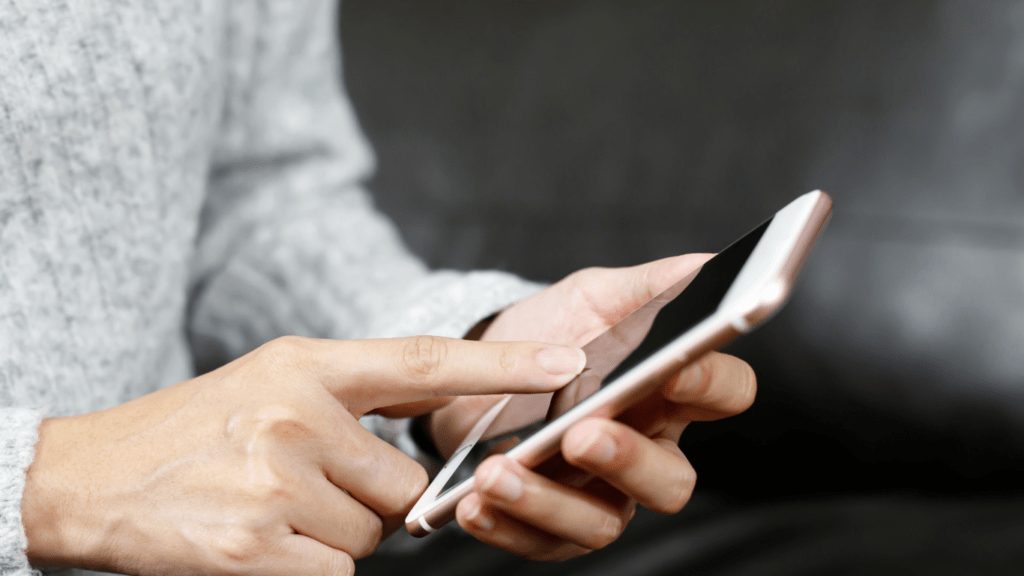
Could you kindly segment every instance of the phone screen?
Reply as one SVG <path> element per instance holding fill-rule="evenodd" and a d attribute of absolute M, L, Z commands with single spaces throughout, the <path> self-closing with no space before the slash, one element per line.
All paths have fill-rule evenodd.
<path fill-rule="evenodd" d="M 507 451 L 602 388 L 614 382 L 617 377 L 640 363 L 711 315 L 716 311 L 770 224 L 768 220 L 708 261 L 697 271 L 653 299 L 583 347 L 588 362 L 580 375 L 553 395 L 514 395 L 475 444 L 463 444 L 451 458 L 456 459 L 466 450 L 470 451 L 442 489 L 442 495 L 472 475 L 477 465 L 490 455 Z"/>

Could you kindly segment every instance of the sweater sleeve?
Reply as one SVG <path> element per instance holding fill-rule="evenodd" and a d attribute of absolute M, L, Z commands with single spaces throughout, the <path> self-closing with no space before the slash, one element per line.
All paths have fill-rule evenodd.
<path fill-rule="evenodd" d="M 420 334 L 461 337 L 480 319 L 536 291 L 538 286 L 502 272 L 430 271 L 405 248 L 394 225 L 375 208 L 362 183 L 373 169 L 373 157 L 342 88 L 335 0 L 284 0 L 231 3 L 225 46 L 229 53 L 224 90 L 224 112 L 211 167 L 210 190 L 201 217 L 193 279 L 190 331 L 195 358 L 201 370 L 227 362 L 276 337 L 289 334 L 344 339 L 406 336 Z M 429 467 L 430 462 L 409 438 L 406 422 L 389 422 L 371 416 L 362 423 Z"/>
<path fill-rule="evenodd" d="M 226 362 L 275 337 L 288 334 L 341 338 L 360 338 L 426 334 L 461 336 L 479 319 L 535 291 L 537 286 L 501 272 L 430 271 L 406 250 L 393 224 L 377 210 L 361 184 L 373 168 L 373 158 L 341 87 L 336 2 L 332 0 L 232 2 L 225 45 L 230 52 L 224 90 L 224 112 L 213 157 L 209 195 L 202 213 L 194 272 L 190 327 L 197 363 L 206 368 Z"/>
<path fill-rule="evenodd" d="M 34 572 L 30 566 L 24 552 L 27 543 L 21 519 L 21 504 L 25 481 L 26 470 L 32 461 L 41 415 L 38 411 L 20 408 L 0 407 L 0 576 L 28 576 Z"/>

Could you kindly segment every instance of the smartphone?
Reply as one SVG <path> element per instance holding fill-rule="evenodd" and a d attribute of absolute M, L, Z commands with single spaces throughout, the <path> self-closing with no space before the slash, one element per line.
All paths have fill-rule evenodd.
<path fill-rule="evenodd" d="M 406 528 L 413 536 L 424 536 L 453 519 L 457 503 L 473 490 L 473 469 L 488 456 L 501 452 L 530 468 L 557 454 L 562 436 L 576 421 L 593 416 L 614 418 L 655 391 L 665 379 L 701 357 L 753 329 L 776 312 L 789 297 L 794 282 L 830 216 L 833 202 L 825 192 L 814 191 L 797 198 L 769 219 L 713 257 L 698 270 L 663 292 L 583 347 L 588 360 L 582 373 L 556 393 L 504 395 L 480 418 L 406 517 Z"/>

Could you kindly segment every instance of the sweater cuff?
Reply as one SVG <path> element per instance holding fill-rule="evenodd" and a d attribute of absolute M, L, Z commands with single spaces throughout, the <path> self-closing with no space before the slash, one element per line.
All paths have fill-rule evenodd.
<path fill-rule="evenodd" d="M 0 408 L 0 573 L 4 576 L 29 576 L 39 573 L 30 566 L 25 552 L 27 541 L 22 521 L 21 508 L 27 469 L 33 460 L 42 414 L 36 410 L 16 408 Z"/>
<path fill-rule="evenodd" d="M 368 338 L 379 338 L 427 335 L 461 338 L 481 320 L 541 290 L 544 285 L 524 280 L 506 272 L 492 271 L 458 272 L 454 271 L 436 271 L 420 279 L 403 291 L 400 297 L 390 305 L 388 310 L 378 316 L 361 337 Z"/>

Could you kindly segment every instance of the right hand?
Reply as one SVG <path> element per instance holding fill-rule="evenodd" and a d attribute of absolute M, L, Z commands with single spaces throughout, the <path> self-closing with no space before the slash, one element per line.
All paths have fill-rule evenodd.
<path fill-rule="evenodd" d="M 35 460 L 29 468 L 22 509 L 30 559 L 35 566 L 77 567 L 131 574 L 252 574 L 344 575 L 354 571 L 353 559 L 369 555 L 428 485 L 426 473 L 416 462 L 362 428 L 357 419 L 370 412 L 414 413 L 437 407 L 439 397 L 470 394 L 549 392 L 572 380 L 582 365 L 579 349 L 532 343 L 482 343 L 423 336 L 390 340 L 334 341 L 290 337 L 278 339 L 217 370 L 101 412 L 43 421 Z"/>

